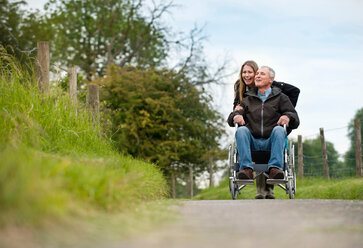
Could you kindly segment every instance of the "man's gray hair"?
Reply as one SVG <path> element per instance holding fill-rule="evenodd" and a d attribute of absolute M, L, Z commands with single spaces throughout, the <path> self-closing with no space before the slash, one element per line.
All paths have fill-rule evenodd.
<path fill-rule="evenodd" d="M 271 67 L 267 66 L 262 66 L 259 68 L 265 68 L 269 69 L 270 74 L 270 78 L 275 78 L 275 72 Z"/>

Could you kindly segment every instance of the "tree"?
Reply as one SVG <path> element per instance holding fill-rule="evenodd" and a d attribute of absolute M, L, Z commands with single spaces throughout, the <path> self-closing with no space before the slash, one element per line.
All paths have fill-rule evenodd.
<path fill-rule="evenodd" d="M 26 5 L 26 1 L 16 1 L 0 0 L 0 14 L 1 18 L 0 25 L 0 44 L 5 47 L 8 53 L 15 55 L 21 62 L 29 58 L 29 56 L 36 56 L 36 42 L 40 40 L 48 40 L 52 35 L 52 31 L 46 24 L 43 17 L 39 17 L 37 12 L 32 13 L 22 9 L 22 6 Z"/>
<path fill-rule="evenodd" d="M 180 173 L 185 173 L 189 165 L 195 165 L 195 172 L 197 173 L 203 170 L 208 163 L 204 155 L 214 149 L 218 149 L 218 142 L 223 132 L 222 117 L 211 106 L 211 97 L 206 94 L 190 83 L 184 74 L 174 72 L 166 69 L 160 70 L 155 69 L 146 71 L 135 67 L 118 68 L 112 65 L 108 71 L 106 77 L 95 81 L 102 86 L 102 97 L 105 101 L 105 106 L 109 111 L 109 117 L 112 123 L 112 137 L 115 141 L 119 150 L 157 164 L 168 174 L 171 165 L 175 165 Z"/>
<path fill-rule="evenodd" d="M 19 32 L 22 21 L 22 17 L 24 13 L 20 7 L 25 4 L 25 1 L 16 1 L 0 0 L 0 14 L 1 18 L 0 25 L 0 41 L 3 46 L 9 51 L 14 52 L 19 56 L 21 49 L 19 42 L 19 38 L 22 34 Z M 10 45 L 15 46 L 10 49 Z"/>
<path fill-rule="evenodd" d="M 359 119 L 360 120 L 361 130 L 363 130 L 363 108 L 360 108 L 356 113 L 354 116 L 354 118 L 349 122 L 348 129 L 348 136 L 350 140 L 350 147 L 348 151 L 346 152 L 345 157 L 345 162 L 348 168 L 351 168 L 354 172 L 356 167 L 355 150 L 355 140 L 354 121 L 355 119 Z M 363 137 L 362 132 L 361 133 L 361 137 Z M 363 149 L 363 144 L 362 147 Z"/>
<path fill-rule="evenodd" d="M 146 5 L 144 0 L 63 0 L 59 1 L 51 0 L 46 4 L 46 9 L 49 13 L 48 23 L 53 26 L 56 32 L 53 42 L 53 54 L 57 60 L 63 62 L 68 66 L 77 65 L 87 74 L 87 78 L 91 79 L 92 75 L 103 75 L 106 65 L 115 64 L 119 66 L 132 65 L 137 65 L 144 68 L 159 65 L 166 56 L 167 52 L 166 35 L 166 29 L 158 22 L 162 15 L 172 6 L 171 3 L 166 3 L 154 4 L 147 17 L 145 13 Z"/>

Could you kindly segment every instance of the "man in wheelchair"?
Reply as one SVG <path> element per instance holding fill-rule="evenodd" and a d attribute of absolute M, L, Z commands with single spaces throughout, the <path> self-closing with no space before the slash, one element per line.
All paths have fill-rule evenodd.
<path fill-rule="evenodd" d="M 283 167 L 284 163 L 283 153 L 285 145 L 285 140 L 286 136 L 292 129 L 296 129 L 299 124 L 299 119 L 296 111 L 288 97 L 277 87 L 271 88 L 271 85 L 274 80 L 275 74 L 273 69 L 263 65 L 257 72 L 255 78 L 256 88 L 247 92 L 247 97 L 244 98 L 240 104 L 242 109 L 231 113 L 228 118 L 229 125 L 233 127 L 236 123 L 239 126 L 236 132 L 236 141 L 239 158 L 239 170 L 237 176 L 238 179 L 253 179 L 253 167 L 251 155 L 251 151 L 260 151 L 258 150 L 270 151 L 270 158 L 268 162 L 269 175 L 269 179 L 284 179 Z M 287 125 L 287 134 L 283 127 L 283 125 Z"/>

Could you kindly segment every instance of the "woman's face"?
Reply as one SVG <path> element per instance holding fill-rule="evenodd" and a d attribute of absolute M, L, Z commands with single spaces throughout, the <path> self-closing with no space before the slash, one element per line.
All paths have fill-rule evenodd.
<path fill-rule="evenodd" d="M 248 87 L 254 87 L 254 81 L 255 73 L 252 67 L 246 64 L 246 65 L 243 66 L 242 71 L 242 76 L 243 80 Z"/>

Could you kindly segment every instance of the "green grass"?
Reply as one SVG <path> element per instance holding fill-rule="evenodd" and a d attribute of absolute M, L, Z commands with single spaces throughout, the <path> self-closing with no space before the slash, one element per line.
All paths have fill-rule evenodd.
<path fill-rule="evenodd" d="M 357 178 L 335 179 L 326 180 L 323 178 L 306 178 L 302 180 L 297 180 L 297 191 L 295 197 L 297 199 L 334 199 L 357 200 L 363 200 L 363 178 Z M 229 194 L 228 178 L 226 178 L 216 187 L 203 190 L 199 195 L 195 196 L 195 199 L 206 200 L 224 200 L 231 199 L 230 192 Z M 241 190 L 241 195 L 237 195 L 237 199 L 254 199 L 257 192 L 256 189 L 256 185 L 250 185 Z M 277 199 L 289 199 L 289 198 L 285 191 L 279 187 L 275 185 L 274 193 Z"/>
<path fill-rule="evenodd" d="M 55 234 L 51 230 L 62 230 L 69 233 L 74 232 L 74 227 L 98 226 L 91 223 L 110 223 L 110 219 L 122 221 L 123 230 L 129 230 L 128 223 L 150 221 L 154 219 L 151 214 L 143 214 L 150 211 L 140 206 L 164 199 L 168 191 L 166 182 L 162 174 L 155 165 L 118 154 L 112 145 L 111 141 L 102 135 L 103 131 L 100 126 L 95 126 L 90 120 L 88 113 L 82 105 L 78 106 L 77 113 L 67 94 L 55 85 L 51 86 L 49 93 L 45 95 L 39 92 L 33 69 L 30 65 L 19 65 L 17 61 L 0 49 L 0 199 L 0 246 L 6 246 L 9 229 L 16 233 L 22 230 L 29 234 L 30 240 Z M 136 221 L 135 209 L 144 209 L 138 212 L 138 216 L 146 216 Z M 158 212 L 161 208 L 150 208 Z M 99 232 L 90 231 L 91 236 Z M 61 234 L 58 241 L 62 240 Z"/>
<path fill-rule="evenodd" d="M 298 185 L 297 186 L 298 189 L 297 198 L 304 199 L 334 199 L 357 200 L 363 200 L 363 178 L 357 178 L 335 179 L 326 180 L 323 178 L 306 178 L 300 182 L 297 181 Z"/>
<path fill-rule="evenodd" d="M 50 93 L 46 95 L 38 93 L 38 87 L 34 76 L 29 74 L 23 69 L 24 74 L 20 74 L 21 66 L 14 63 L 10 68 L 7 62 L 3 59 L 0 65 L 1 74 L 0 83 L 0 135 L 2 139 L 1 143 L 14 145 L 23 144 L 43 151 L 67 154 L 83 154 L 101 156 L 115 154 L 109 141 L 99 135 L 102 131 L 99 126 L 92 125 L 89 121 L 89 117 L 86 111 L 80 108 L 77 115 L 75 109 L 66 93 L 57 87 L 51 87 Z"/>

